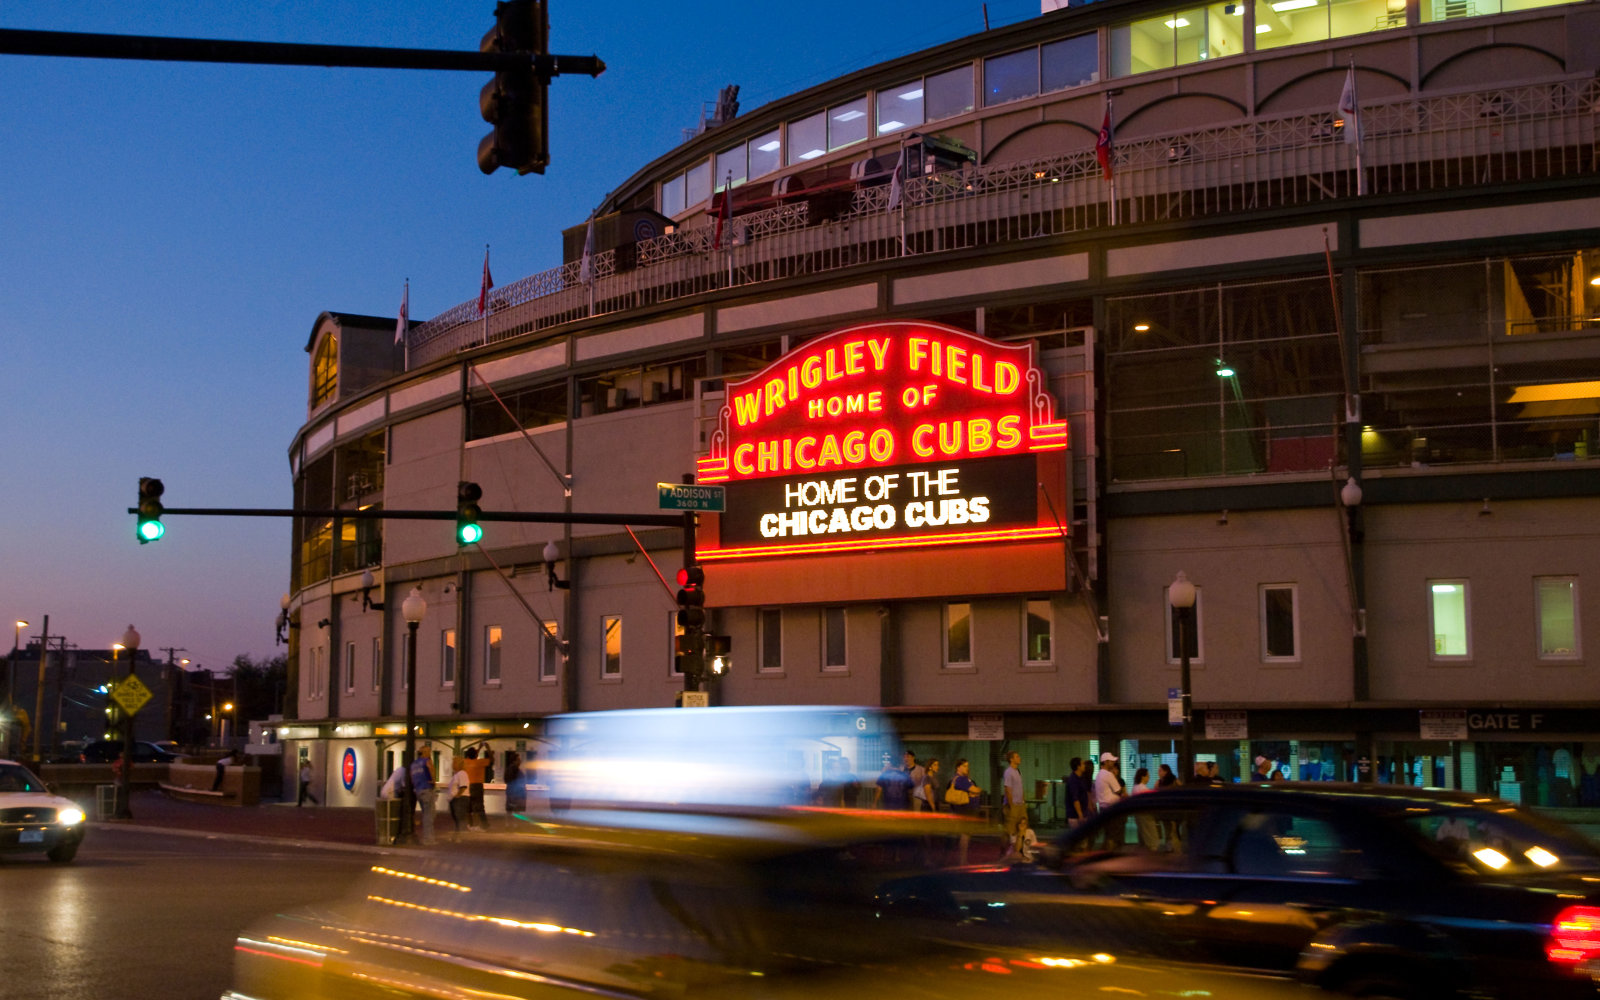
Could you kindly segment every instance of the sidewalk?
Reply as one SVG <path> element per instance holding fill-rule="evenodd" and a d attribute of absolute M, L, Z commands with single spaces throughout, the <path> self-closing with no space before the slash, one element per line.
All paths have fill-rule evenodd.
<path fill-rule="evenodd" d="M 131 798 L 132 820 L 107 820 L 91 822 L 90 827 L 155 829 L 169 832 L 202 835 L 277 839 L 317 844 L 377 847 L 375 811 L 367 808 L 312 806 L 297 807 L 291 803 L 263 803 L 256 806 L 238 807 L 181 801 L 156 790 L 135 790 Z"/>

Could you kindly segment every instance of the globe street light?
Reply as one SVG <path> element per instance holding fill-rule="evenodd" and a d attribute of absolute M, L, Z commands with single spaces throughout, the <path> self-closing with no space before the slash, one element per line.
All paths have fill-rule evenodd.
<path fill-rule="evenodd" d="M 1177 620 L 1180 667 L 1180 689 L 1182 720 L 1182 740 L 1179 767 L 1182 782 L 1193 781 L 1193 730 L 1191 676 L 1188 638 L 1190 622 L 1196 598 L 1196 589 L 1181 569 L 1168 589 L 1168 599 Z"/>
<path fill-rule="evenodd" d="M 416 806 L 416 795 L 409 777 L 409 768 L 415 756 L 415 706 L 417 629 L 428 607 L 419 587 L 414 587 L 401 606 L 402 615 L 407 624 L 405 748 L 402 763 L 408 770 L 408 779 L 403 784 L 403 801 L 398 839 L 402 843 L 414 843 L 413 812 Z M 427 794 L 433 794 L 431 788 Z"/>
<path fill-rule="evenodd" d="M 118 819 L 131 819 L 131 774 L 133 766 L 133 713 L 123 708 L 123 752 L 118 807 L 115 814 Z M 130 624 L 122 637 L 121 644 L 129 659 L 125 679 L 132 679 L 135 675 L 136 654 L 141 638 L 140 633 Z"/>

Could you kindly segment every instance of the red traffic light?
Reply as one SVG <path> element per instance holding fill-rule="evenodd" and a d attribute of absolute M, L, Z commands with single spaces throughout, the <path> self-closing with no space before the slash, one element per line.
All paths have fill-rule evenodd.
<path fill-rule="evenodd" d="M 680 587 L 691 587 L 698 588 L 704 585 L 704 571 L 699 565 L 679 568 L 676 578 Z"/>

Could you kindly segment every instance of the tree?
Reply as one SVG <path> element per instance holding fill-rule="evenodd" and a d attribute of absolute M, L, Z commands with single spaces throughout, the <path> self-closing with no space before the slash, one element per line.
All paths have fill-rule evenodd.
<path fill-rule="evenodd" d="M 281 703 L 286 686 L 287 670 L 287 658 L 283 653 L 271 658 L 253 659 L 248 654 L 239 654 L 228 669 L 227 674 L 232 679 L 235 705 L 235 718 L 245 721 L 266 719 L 271 715 L 281 713 Z"/>

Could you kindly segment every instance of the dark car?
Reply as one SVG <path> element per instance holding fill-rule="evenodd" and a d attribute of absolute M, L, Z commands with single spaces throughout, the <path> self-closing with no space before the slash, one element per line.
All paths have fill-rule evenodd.
<path fill-rule="evenodd" d="M 954 872 L 914 879 L 886 891 L 886 906 L 962 925 L 966 937 L 1038 946 L 1076 939 L 1086 925 L 1115 926 L 1128 947 L 1182 960 L 1297 976 L 1316 985 L 1361 996 L 1417 998 L 1474 997 L 1593 997 L 1600 950 L 1600 848 L 1575 832 L 1509 803 L 1479 795 L 1398 787 L 1270 784 L 1167 789 L 1125 800 L 1058 842 L 1059 853 L 1041 865 Z"/>
<path fill-rule="evenodd" d="M 85 743 L 80 752 L 80 760 L 84 763 L 109 763 L 121 759 L 123 752 L 123 743 L 119 740 L 98 740 Z M 168 748 L 149 741 L 135 741 L 133 745 L 133 759 L 135 763 L 160 763 L 175 762 L 182 756 Z"/>
<path fill-rule="evenodd" d="M 73 859 L 83 838 L 85 814 L 75 802 L 52 793 L 42 781 L 24 766 L 12 761 L 0 760 L 0 853 L 44 853 L 52 862 L 65 863 Z"/>

